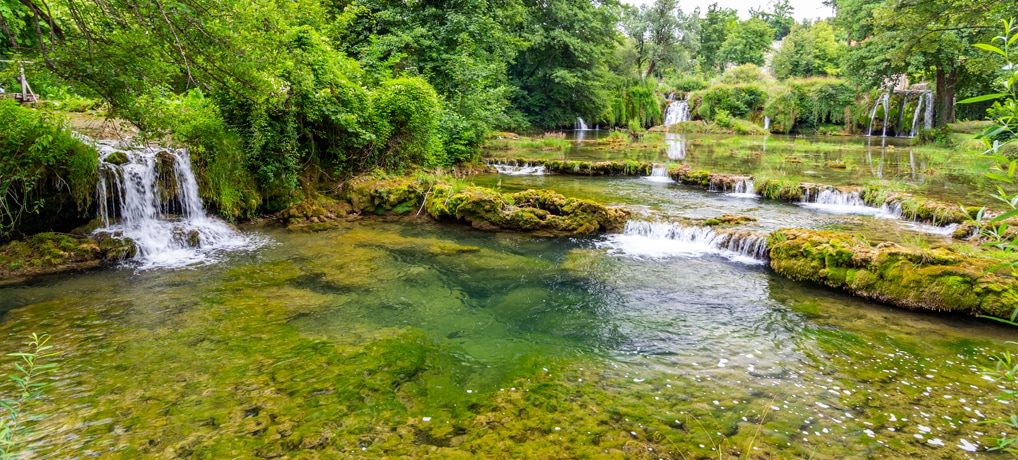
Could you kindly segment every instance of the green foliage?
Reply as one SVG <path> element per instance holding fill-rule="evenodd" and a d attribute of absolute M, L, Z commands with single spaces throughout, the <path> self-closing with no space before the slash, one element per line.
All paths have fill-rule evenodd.
<path fill-rule="evenodd" d="M 834 28 L 826 21 L 821 21 L 811 25 L 807 23 L 793 27 L 790 34 L 784 40 L 781 47 L 774 55 L 772 65 L 775 76 L 780 79 L 785 79 L 790 77 L 835 76 L 840 73 L 839 63 L 841 58 L 842 48 L 835 36 Z"/>
<path fill-rule="evenodd" d="M 701 78 L 693 76 L 684 75 L 676 78 L 666 78 L 665 82 L 677 91 L 689 93 L 688 92 L 701 90 L 708 87 L 708 83 Z"/>
<path fill-rule="evenodd" d="M 601 119 L 611 126 L 648 127 L 663 123 L 662 100 L 649 85 L 643 84 L 618 89 L 613 95 L 606 113 Z"/>
<path fill-rule="evenodd" d="M 48 383 L 44 381 L 39 381 L 42 376 L 53 371 L 57 367 L 57 363 L 41 363 L 60 353 L 54 352 L 49 352 L 52 348 L 48 343 L 50 337 L 45 334 L 40 335 L 33 333 L 28 343 L 29 351 L 7 354 L 11 357 L 20 358 L 15 363 L 16 373 L 9 375 L 10 380 L 14 382 L 17 397 L 0 401 L 0 407 L 6 411 L 5 415 L 0 418 L 0 459 L 15 458 L 22 455 L 24 446 L 21 440 L 26 432 L 24 422 L 33 420 L 24 413 L 30 402 L 40 397 Z"/>
<path fill-rule="evenodd" d="M 13 232 L 23 231 L 22 220 L 26 214 L 43 214 L 35 219 L 56 218 L 56 214 L 76 216 L 85 211 L 92 201 L 97 177 L 98 154 L 90 147 L 72 136 L 61 120 L 50 115 L 22 107 L 11 99 L 0 100 L 0 239 L 8 239 Z"/>
<path fill-rule="evenodd" d="M 714 121 L 718 111 L 723 110 L 736 117 L 743 118 L 749 117 L 750 113 L 762 110 L 766 99 L 766 94 L 760 87 L 753 85 L 721 85 L 713 86 L 705 90 L 695 93 L 691 99 L 691 110 L 695 110 L 698 115 L 705 120 Z"/>
<path fill-rule="evenodd" d="M 727 84 L 742 84 L 759 83 L 763 80 L 764 76 L 761 70 L 757 65 L 750 63 L 746 63 L 727 70 L 721 77 L 720 82 Z"/>
<path fill-rule="evenodd" d="M 416 77 L 405 77 L 384 81 L 371 97 L 372 116 L 377 126 L 378 145 L 385 147 L 380 151 L 376 164 L 391 170 L 400 170 L 412 164 L 428 167 L 446 166 L 450 161 L 444 150 L 441 140 L 440 123 L 442 119 L 442 104 L 436 92 L 426 80 Z"/>
<path fill-rule="evenodd" d="M 656 75 L 660 77 L 666 67 L 679 67 L 688 68 L 692 67 L 689 63 L 695 53 L 698 42 L 696 37 L 697 19 L 696 15 L 687 15 L 680 9 L 678 0 L 655 0 L 653 4 L 626 9 L 622 22 L 622 29 L 629 38 L 627 45 L 632 51 L 634 69 L 640 78 Z"/>
<path fill-rule="evenodd" d="M 610 98 L 608 85 L 612 78 L 607 66 L 607 62 L 618 43 L 617 19 L 618 5 L 615 1 L 597 2 L 576 2 L 568 0 L 527 1 L 528 18 L 521 35 L 531 45 L 516 58 L 509 70 L 510 82 L 519 89 L 512 97 L 513 103 L 534 127 L 549 128 L 574 125 L 577 117 L 596 119 L 605 112 Z"/>
<path fill-rule="evenodd" d="M 729 8 L 720 8 L 716 2 L 709 6 L 701 24 L 699 51 L 697 57 L 700 64 L 703 69 L 710 72 L 716 72 L 722 70 L 724 66 L 724 59 L 721 50 L 729 35 L 738 23 L 738 14 L 736 10 Z"/>
<path fill-rule="evenodd" d="M 764 55 L 770 47 L 775 31 L 764 20 L 757 18 L 751 18 L 738 24 L 727 36 L 719 51 L 721 61 L 738 65 L 749 63 L 764 66 Z"/>
<path fill-rule="evenodd" d="M 846 119 L 846 115 L 855 104 L 855 89 L 844 81 L 830 78 L 815 78 L 802 80 L 788 80 L 785 87 L 775 90 L 771 95 L 764 110 L 765 115 L 772 119 L 771 132 L 787 133 L 795 130 L 814 129 L 826 124 L 843 124 L 851 122 L 851 119 Z"/>
<path fill-rule="evenodd" d="M 761 8 L 750 8 L 750 16 L 753 18 L 759 18 L 766 22 L 774 31 L 773 40 L 780 40 L 788 35 L 796 23 L 792 15 L 794 9 L 788 0 L 774 0 L 771 4 L 771 11 L 766 11 Z"/>

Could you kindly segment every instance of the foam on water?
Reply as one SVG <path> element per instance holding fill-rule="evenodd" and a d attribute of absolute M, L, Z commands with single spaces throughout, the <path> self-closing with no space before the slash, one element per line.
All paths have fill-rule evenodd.
<path fill-rule="evenodd" d="M 635 257 L 655 258 L 721 256 L 737 262 L 756 265 L 765 264 L 767 256 L 766 238 L 746 232 L 719 233 L 710 227 L 686 226 L 665 222 L 655 222 L 631 220 L 626 225 L 623 234 L 608 235 L 600 246 L 610 249 L 612 253 Z"/>

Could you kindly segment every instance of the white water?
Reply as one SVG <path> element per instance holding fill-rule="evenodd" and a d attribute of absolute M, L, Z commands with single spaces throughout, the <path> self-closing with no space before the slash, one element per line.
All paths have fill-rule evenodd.
<path fill-rule="evenodd" d="M 769 131 L 770 130 L 771 120 L 768 116 L 765 116 L 764 121 L 764 129 Z"/>
<path fill-rule="evenodd" d="M 544 175 L 546 168 L 542 165 L 532 165 L 529 163 L 522 165 L 508 164 L 493 162 L 489 162 L 488 164 L 496 169 L 499 174 L 513 176 Z"/>
<path fill-rule="evenodd" d="M 748 233 L 719 233 L 708 227 L 689 227 L 671 223 L 630 220 L 626 225 L 623 234 L 608 235 L 600 246 L 607 248 L 613 253 L 633 257 L 655 258 L 721 256 L 737 262 L 756 265 L 765 264 L 767 259 L 766 238 Z"/>
<path fill-rule="evenodd" d="M 652 182 L 669 183 L 673 182 L 671 178 L 668 175 L 668 171 L 667 167 L 663 166 L 657 166 L 655 165 L 650 176 L 645 176 L 642 178 Z"/>
<path fill-rule="evenodd" d="M 675 101 L 670 104 L 669 105 L 666 111 L 664 122 L 664 126 L 669 126 L 677 123 L 689 121 L 689 106 L 688 101 L 682 100 L 684 101 Z"/>
<path fill-rule="evenodd" d="M 910 135 L 913 138 L 917 136 L 919 132 L 919 116 L 924 102 L 926 98 L 921 95 L 917 98 L 917 103 L 913 118 L 912 125 Z"/>
<path fill-rule="evenodd" d="M 99 143 L 101 179 L 98 188 L 99 216 L 105 226 L 95 233 L 107 232 L 119 237 L 131 238 L 136 244 L 139 251 L 134 259 L 140 269 L 173 268 L 214 263 L 224 251 L 258 247 L 262 242 L 239 233 L 225 222 L 207 215 L 198 191 L 198 184 L 191 166 L 189 152 L 185 149 L 167 149 L 148 147 L 120 148 L 111 144 Z M 125 154 L 128 161 L 118 166 L 106 161 L 117 151 Z M 165 164 L 172 162 L 172 177 L 160 177 L 158 165 L 161 161 Z M 164 181 L 170 182 L 176 190 L 163 190 Z M 172 199 L 164 202 L 163 198 L 174 192 Z M 194 246 L 188 241 L 196 238 L 198 243 Z M 162 170 L 164 176 L 171 172 Z"/>
<path fill-rule="evenodd" d="M 749 179 L 745 179 L 739 181 L 735 186 L 733 192 L 727 194 L 729 196 L 743 198 L 760 198 L 755 192 L 755 188 L 753 180 Z"/>
<path fill-rule="evenodd" d="M 581 117 L 577 117 L 576 130 L 580 130 L 585 131 L 589 130 L 589 127 Z"/>
<path fill-rule="evenodd" d="M 813 196 L 808 188 L 806 195 L 800 205 L 806 208 L 834 214 L 844 214 L 867 215 L 892 218 L 896 216 L 889 213 L 884 209 L 872 207 L 867 205 L 858 192 L 845 192 L 834 189 L 825 189 L 814 195 Z"/>

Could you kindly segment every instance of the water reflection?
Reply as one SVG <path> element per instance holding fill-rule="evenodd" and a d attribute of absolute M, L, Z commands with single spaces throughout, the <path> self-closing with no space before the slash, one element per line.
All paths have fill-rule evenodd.
<path fill-rule="evenodd" d="M 666 152 L 667 158 L 674 161 L 680 161 L 686 159 L 686 139 L 681 134 L 675 133 L 665 133 Z"/>

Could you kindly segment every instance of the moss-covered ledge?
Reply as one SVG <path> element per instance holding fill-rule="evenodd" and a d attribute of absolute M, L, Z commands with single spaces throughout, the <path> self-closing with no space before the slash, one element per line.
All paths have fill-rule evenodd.
<path fill-rule="evenodd" d="M 724 191 L 734 190 L 738 183 L 755 179 L 751 176 L 747 175 L 726 174 L 714 173 L 703 170 L 693 170 L 689 165 L 681 165 L 668 170 L 669 177 L 680 184 L 711 190 Z"/>
<path fill-rule="evenodd" d="M 535 166 L 544 166 L 546 171 L 553 173 L 567 175 L 602 176 L 647 176 L 651 174 L 654 167 L 653 163 L 629 160 L 615 161 L 587 161 L 533 158 L 498 159 L 492 158 L 487 161 L 492 165 L 522 166 L 526 165 Z"/>
<path fill-rule="evenodd" d="M 973 315 L 989 315 L 1008 318 L 1018 303 L 1018 280 L 1008 274 L 988 271 L 1000 261 L 962 255 L 945 248 L 919 248 L 905 247 L 892 243 L 872 244 L 856 236 L 838 232 L 795 229 L 781 229 L 772 233 L 769 240 L 771 266 L 777 273 L 794 280 L 810 281 L 845 290 L 855 295 L 909 309 L 956 312 Z"/>
<path fill-rule="evenodd" d="M 530 190 L 514 193 L 502 193 L 492 189 L 449 182 L 442 179 L 425 178 L 421 179 L 400 177 L 384 178 L 362 176 L 347 181 L 341 189 L 340 198 L 349 201 L 353 212 L 378 214 L 415 215 L 425 214 L 438 220 L 458 220 L 482 229 L 508 229 L 546 235 L 584 235 L 602 232 L 620 232 L 631 215 L 627 209 L 607 207 L 593 201 L 566 197 L 550 190 Z"/>

